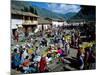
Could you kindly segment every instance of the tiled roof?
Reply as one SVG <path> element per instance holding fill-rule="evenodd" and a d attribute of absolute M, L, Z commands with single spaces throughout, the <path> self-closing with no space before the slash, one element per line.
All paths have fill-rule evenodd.
<path fill-rule="evenodd" d="M 15 10 L 12 9 L 11 12 L 11 14 L 15 14 L 27 16 L 38 17 L 40 17 L 32 13 L 28 12 L 21 11 Z"/>

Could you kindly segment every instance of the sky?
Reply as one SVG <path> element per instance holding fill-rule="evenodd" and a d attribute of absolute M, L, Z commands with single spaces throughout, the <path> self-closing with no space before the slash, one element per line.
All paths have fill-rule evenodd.
<path fill-rule="evenodd" d="M 55 3 L 51 3 L 39 2 L 33 2 L 32 4 L 34 7 L 34 5 L 39 7 L 47 9 L 57 13 L 64 14 L 71 12 L 79 12 L 80 8 L 81 9 L 80 5 L 76 5 L 66 4 Z"/>

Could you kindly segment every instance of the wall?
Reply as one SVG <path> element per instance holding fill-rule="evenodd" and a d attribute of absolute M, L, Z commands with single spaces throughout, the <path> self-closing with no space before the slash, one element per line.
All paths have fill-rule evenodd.
<path fill-rule="evenodd" d="M 52 21 L 52 25 L 57 26 L 55 27 L 61 26 L 65 23 L 63 22 Z"/>
<path fill-rule="evenodd" d="M 22 22 L 24 22 L 20 19 L 11 19 L 11 29 L 16 29 L 18 27 L 16 26 L 17 24 L 22 25 Z"/>

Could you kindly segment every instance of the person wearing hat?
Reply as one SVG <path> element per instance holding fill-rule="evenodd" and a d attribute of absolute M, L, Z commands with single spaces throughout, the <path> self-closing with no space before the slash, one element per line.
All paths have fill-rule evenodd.
<path fill-rule="evenodd" d="M 28 49 L 25 47 L 24 49 L 23 56 L 25 59 L 27 55 L 28 57 Z"/>
<path fill-rule="evenodd" d="M 17 51 L 17 49 L 14 49 L 13 56 L 13 60 L 12 58 L 13 64 L 14 65 L 12 65 L 14 69 L 18 69 L 21 63 L 20 60 L 21 62 L 20 57 L 20 55 Z"/>
<path fill-rule="evenodd" d="M 70 47 L 68 41 L 66 40 L 64 47 L 66 54 L 67 56 L 69 53 L 69 49 Z"/>
<path fill-rule="evenodd" d="M 19 34 L 17 30 L 15 32 L 15 39 L 18 44 L 19 38 Z"/>
<path fill-rule="evenodd" d="M 84 69 L 84 57 L 85 57 L 84 53 L 84 49 L 82 45 L 80 45 L 80 47 L 78 49 L 77 58 L 79 62 L 78 61 L 79 65 L 79 69 L 82 70 Z"/>
<path fill-rule="evenodd" d="M 79 55 L 79 69 L 82 70 L 84 69 L 84 54 L 81 53 L 80 57 Z"/>

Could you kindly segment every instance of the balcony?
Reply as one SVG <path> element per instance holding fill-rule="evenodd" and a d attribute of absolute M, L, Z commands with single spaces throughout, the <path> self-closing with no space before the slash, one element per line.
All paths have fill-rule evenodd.
<path fill-rule="evenodd" d="M 38 21 L 27 20 L 23 20 L 23 25 L 31 25 L 38 24 Z"/>

